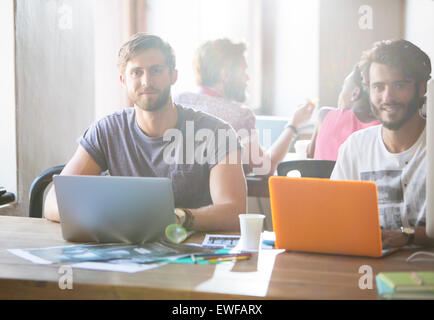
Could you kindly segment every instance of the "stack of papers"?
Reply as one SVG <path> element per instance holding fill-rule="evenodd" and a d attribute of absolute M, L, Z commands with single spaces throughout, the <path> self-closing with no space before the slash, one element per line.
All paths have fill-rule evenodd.
<path fill-rule="evenodd" d="M 376 281 L 378 293 L 381 299 L 434 299 L 434 272 L 386 272 L 380 273 L 376 276 Z"/>
<path fill-rule="evenodd" d="M 167 258 L 175 259 L 196 254 L 212 253 L 213 251 L 203 248 L 184 245 L 175 245 L 164 242 L 155 242 L 138 245 L 126 244 L 88 244 L 64 246 L 44 248 L 26 249 L 10 249 L 9 252 L 37 264 L 69 264 L 74 268 L 81 268 L 97 270 L 124 272 L 137 272 L 151 269 L 168 263 Z"/>
<path fill-rule="evenodd" d="M 229 261 L 231 262 L 250 259 L 251 254 L 238 250 L 237 245 L 240 239 L 239 235 L 211 235 L 207 234 L 202 244 L 173 244 L 165 241 L 146 243 L 140 245 L 126 244 L 84 244 L 42 248 L 20 249 L 9 249 L 8 251 L 13 254 L 37 264 L 67 264 L 74 268 L 132 273 L 147 270 L 171 263 L 192 264 L 212 264 Z M 262 244 L 262 249 L 273 247 L 269 245 Z"/>

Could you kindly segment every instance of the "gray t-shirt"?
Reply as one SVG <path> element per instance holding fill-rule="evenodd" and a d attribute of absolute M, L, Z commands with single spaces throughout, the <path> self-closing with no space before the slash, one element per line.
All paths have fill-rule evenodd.
<path fill-rule="evenodd" d="M 165 136 L 153 138 L 146 135 L 140 128 L 136 120 L 136 113 L 134 108 L 125 109 L 105 117 L 95 123 L 88 128 L 79 142 L 103 171 L 108 171 L 109 175 L 116 176 L 166 177 L 171 179 L 176 207 L 187 208 L 197 208 L 212 204 L 209 185 L 210 171 L 218 163 L 225 159 L 228 154 L 241 148 L 236 133 L 229 124 L 207 114 L 177 105 L 178 111 L 178 118 L 175 128 L 166 131 Z"/>

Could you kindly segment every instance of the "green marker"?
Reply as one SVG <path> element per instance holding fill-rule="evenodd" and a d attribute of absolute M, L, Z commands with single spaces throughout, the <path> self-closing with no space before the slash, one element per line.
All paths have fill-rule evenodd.
<path fill-rule="evenodd" d="M 177 244 L 182 243 L 187 237 L 187 233 L 186 229 L 182 226 L 177 224 L 171 224 L 166 227 L 165 232 L 166 238 L 171 242 Z"/>

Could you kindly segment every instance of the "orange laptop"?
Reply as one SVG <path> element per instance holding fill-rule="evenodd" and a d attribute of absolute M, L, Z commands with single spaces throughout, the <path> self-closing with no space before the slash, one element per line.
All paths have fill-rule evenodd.
<path fill-rule="evenodd" d="M 382 246 L 377 199 L 377 188 L 375 183 L 366 181 L 338 181 L 326 179 L 275 177 L 269 178 L 269 185 L 273 225 L 276 237 L 275 248 L 298 251 L 362 256 L 381 257 L 397 249 L 382 250 Z"/>

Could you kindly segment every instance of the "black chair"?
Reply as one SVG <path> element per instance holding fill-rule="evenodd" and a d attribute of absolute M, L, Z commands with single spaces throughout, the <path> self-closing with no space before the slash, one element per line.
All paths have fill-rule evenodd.
<path fill-rule="evenodd" d="M 335 165 L 335 161 L 306 159 L 304 160 L 294 160 L 282 162 L 278 165 L 277 171 L 279 176 L 287 176 L 288 172 L 295 170 L 300 172 L 301 177 L 320 178 L 330 178 L 332 172 Z"/>
<path fill-rule="evenodd" d="M 6 192 L 0 195 L 0 205 L 4 205 L 15 201 L 15 194 L 8 192 Z"/>
<path fill-rule="evenodd" d="M 63 169 L 64 165 L 57 166 L 46 170 L 39 175 L 33 182 L 30 189 L 29 217 L 36 218 L 42 218 L 43 206 L 43 202 L 44 192 L 47 186 L 51 183 L 53 179 L 53 175 L 59 174 Z"/>

